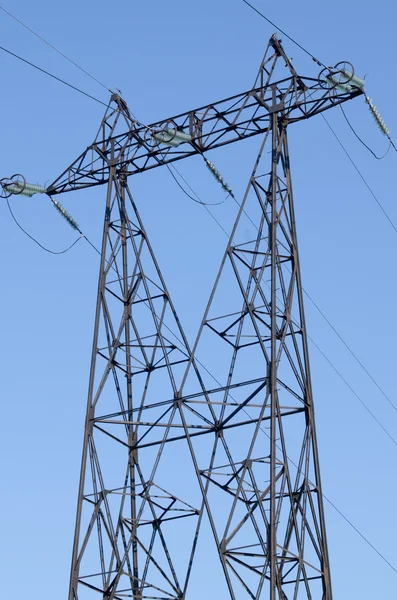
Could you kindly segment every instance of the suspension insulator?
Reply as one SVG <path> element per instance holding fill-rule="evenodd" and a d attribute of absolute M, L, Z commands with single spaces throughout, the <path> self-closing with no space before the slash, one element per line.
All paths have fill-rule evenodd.
<path fill-rule="evenodd" d="M 203 157 L 206 164 L 208 168 L 220 184 L 224 190 L 225 191 L 231 196 L 234 198 L 233 192 L 232 191 L 229 185 L 224 180 L 222 176 L 214 164 L 205 157 Z"/>
<path fill-rule="evenodd" d="M 365 95 L 365 99 L 371 112 L 375 119 L 382 133 L 388 137 L 389 137 L 390 133 L 378 110 L 374 104 L 373 103 L 370 97 L 366 96 Z"/>
<path fill-rule="evenodd" d="M 62 215 L 72 228 L 80 232 L 79 227 L 77 223 L 73 218 L 59 202 L 50 197 L 51 201 L 60 214 Z"/>

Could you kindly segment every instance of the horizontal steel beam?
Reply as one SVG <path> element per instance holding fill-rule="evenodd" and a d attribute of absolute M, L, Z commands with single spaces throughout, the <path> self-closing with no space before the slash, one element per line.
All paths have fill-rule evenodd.
<path fill-rule="evenodd" d="M 124 102 L 118 96 L 113 95 L 109 106 L 116 102 L 116 110 L 126 113 L 130 119 L 130 128 L 121 134 L 100 137 L 91 145 L 46 189 L 52 195 L 108 183 L 110 167 L 116 165 L 119 172 L 127 176 L 142 172 L 192 156 L 206 153 L 213 149 L 264 133 L 270 127 L 273 95 L 277 98 L 276 109 L 280 118 L 289 124 L 308 119 L 337 105 L 363 94 L 362 90 L 354 88 L 349 92 L 330 87 L 327 81 L 293 75 L 282 80 L 259 87 L 228 98 L 145 126 L 131 118 Z M 107 131 L 102 125 L 101 131 Z"/>

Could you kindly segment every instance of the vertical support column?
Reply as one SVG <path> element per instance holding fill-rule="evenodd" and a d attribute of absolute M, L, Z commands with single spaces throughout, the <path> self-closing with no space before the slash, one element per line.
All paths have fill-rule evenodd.
<path fill-rule="evenodd" d="M 71 572 L 69 591 L 69 600 L 77 600 L 78 596 L 77 590 L 78 584 L 79 567 L 81 558 L 80 547 L 81 523 L 84 499 L 84 492 L 90 441 L 93 429 L 93 423 L 92 419 L 94 414 L 93 395 L 95 375 L 96 359 L 98 344 L 98 337 L 101 315 L 102 299 L 104 296 L 106 252 L 108 236 L 108 231 L 110 219 L 110 210 L 113 186 L 113 181 L 115 173 L 115 167 L 109 169 L 109 180 L 107 188 L 105 212 L 101 248 L 101 257 L 100 261 L 96 304 L 94 326 L 94 331 L 88 389 L 88 394 L 84 433 L 83 448 L 80 472 L 75 528 L 72 553 Z"/>
<path fill-rule="evenodd" d="M 276 505 L 277 501 L 276 490 L 276 471 L 277 449 L 276 441 L 277 435 L 277 322 L 276 318 L 277 312 L 277 224 L 278 217 L 277 206 L 277 174 L 278 154 L 277 150 L 278 142 L 278 116 L 276 110 L 276 90 L 273 86 L 272 90 L 273 112 L 271 116 L 272 137 L 271 191 L 271 223 L 269 228 L 271 261 L 271 296 L 270 303 L 271 335 L 270 370 L 270 410 L 271 414 L 270 423 L 270 527 L 270 600 L 276 600 L 277 574 L 277 524 Z"/>
<path fill-rule="evenodd" d="M 296 268 L 297 290 L 299 312 L 301 316 L 302 336 L 303 356 L 306 374 L 307 397 L 307 411 L 311 432 L 311 444 L 314 460 L 314 472 L 316 485 L 317 499 L 319 510 L 319 526 L 321 538 L 323 542 L 322 559 L 322 570 L 324 574 L 323 581 L 323 600 L 332 600 L 332 592 L 329 556 L 325 520 L 325 516 L 320 467 L 314 407 L 308 344 L 306 322 L 304 306 L 303 293 L 298 246 L 292 183 L 291 177 L 289 148 L 287 135 L 283 135 L 283 152 L 285 159 L 285 168 L 289 199 L 289 209 L 291 217 L 291 228 L 293 243 L 295 249 L 294 258 L 294 263 Z"/>
<path fill-rule="evenodd" d="M 72 565 L 69 600 L 102 599 L 114 600 L 126 596 L 139 600 L 160 596 L 172 600 L 184 600 L 193 564 L 202 517 L 202 498 L 198 490 L 196 474 L 191 461 L 182 458 L 189 455 L 187 435 L 207 428 L 207 424 L 197 411 L 183 424 L 176 401 L 184 368 L 191 358 L 190 350 L 124 174 L 110 165 L 102 246 L 88 399 Z"/>
<path fill-rule="evenodd" d="M 133 418 L 132 368 L 130 352 L 126 352 L 126 372 L 125 374 L 127 391 L 128 437 L 128 444 L 129 450 L 128 463 L 130 486 L 129 490 L 130 502 L 132 545 L 132 563 L 133 571 L 132 590 L 133 598 L 139 598 L 139 578 L 137 538 L 137 532 L 136 527 L 137 521 L 136 498 L 137 494 L 136 483 L 136 464 L 138 461 L 138 453 L 136 449 L 133 449 L 136 443 L 136 438 L 134 433 Z M 122 249 L 123 281 L 124 315 L 125 340 L 126 348 L 131 348 L 131 334 L 130 330 L 131 314 L 131 308 L 129 282 L 128 255 L 128 247 L 127 242 L 129 235 L 127 219 L 126 200 L 126 190 L 127 180 L 123 173 L 119 173 L 117 184 L 119 187 L 119 193 L 121 230 L 120 230 Z"/>
<path fill-rule="evenodd" d="M 196 454 L 197 472 L 205 484 L 206 505 L 222 565 L 226 572 L 226 582 L 230 598 L 282 600 L 332 600 L 316 437 L 309 363 L 287 140 L 287 122 L 283 116 L 283 100 L 274 86 L 270 116 L 271 123 L 260 150 L 199 330 L 193 353 L 207 358 L 206 365 L 217 380 L 217 387 L 213 391 L 213 381 L 202 372 L 214 421 L 212 446 L 207 442 L 207 459 L 201 445 L 192 438 L 192 449 Z M 247 239 L 248 227 L 252 236 Z"/>

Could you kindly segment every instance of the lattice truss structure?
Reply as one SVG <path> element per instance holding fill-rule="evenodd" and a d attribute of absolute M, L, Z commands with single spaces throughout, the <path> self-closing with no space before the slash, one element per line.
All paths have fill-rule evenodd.
<path fill-rule="evenodd" d="M 256 82 L 250 91 L 147 127 L 135 121 L 121 97 L 113 95 L 96 141 L 47 189 L 50 195 L 107 183 L 107 193 L 88 402 L 73 555 L 69 600 L 124 599 L 172 600 L 189 598 L 189 584 L 204 520 L 209 526 L 218 557 L 225 599 L 328 600 L 332 598 L 312 394 L 287 138 L 288 126 L 362 94 L 358 87 L 335 84 L 337 72 L 331 71 L 318 79 L 299 77 L 275 35 L 269 42 Z M 262 144 L 195 342 L 189 345 L 128 185 L 128 176 L 255 135 L 262 135 Z M 210 371 L 216 377 L 217 385 L 194 359 L 210 344 L 212 349 Z M 240 220 L 246 211 L 255 225 L 255 237 L 248 241 Z"/>

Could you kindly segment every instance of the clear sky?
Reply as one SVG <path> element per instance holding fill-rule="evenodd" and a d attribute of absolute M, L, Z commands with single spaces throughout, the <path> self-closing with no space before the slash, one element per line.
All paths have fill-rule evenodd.
<path fill-rule="evenodd" d="M 3 285 L 0 301 L 1 361 L 1 560 L 3 597 L 51 599 L 65 597 L 67 592 L 87 388 L 99 258 L 83 240 L 68 253 L 57 257 L 43 252 L 17 229 L 3 200 L 0 204 L 1 221 L 0 256 Z M 69 0 L 66 4 L 44 0 L 3 0 L 3 6 L 109 87 L 120 89 L 131 109 L 143 123 L 164 118 L 250 88 L 273 28 L 239 0 L 117 2 Z M 395 379 L 397 322 L 395 317 L 397 236 L 321 118 L 295 126 L 290 136 L 291 159 L 304 286 L 388 396 L 397 406 Z M 395 508 L 397 448 L 313 345 L 311 359 L 324 493 L 397 569 Z M 105 108 L 0 51 L 0 71 L 2 78 L 2 146 L 1 177 L 23 172 L 29 182 L 44 184 L 53 180 L 92 142 Z M 393 134 L 397 130 L 395 105 L 396 7 L 390 0 L 379 0 L 377 4 L 337 0 L 328 5 L 314 0 L 285 3 L 256 0 L 257 7 L 328 65 L 345 59 L 353 63 L 358 74 L 367 76 L 367 90 Z M 226 242 L 225 236 L 204 209 L 183 196 L 167 172 L 159 169 L 131 180 L 130 184 L 189 338 L 193 338 Z M 394 597 L 397 575 L 352 529 L 329 504 L 325 504 L 335 599 Z M 310 302 L 305 302 L 309 334 L 383 426 L 397 439 L 397 414 Z M 1 45 L 107 102 L 108 93 L 0 10 Z M 327 116 L 393 221 L 397 223 L 394 181 L 397 157 L 392 150 L 383 161 L 376 161 L 351 133 L 338 108 Z M 13 210 L 24 227 L 45 245 L 57 251 L 67 247 L 76 237 L 43 195 L 31 199 L 11 198 Z M 100 241 L 105 189 L 65 195 L 61 201 L 96 245 Z M 212 158 L 238 197 L 242 196 L 259 140 L 214 152 Z M 362 99 L 349 103 L 345 109 L 358 133 L 380 155 L 388 148 Z M 225 196 L 199 160 L 188 160 L 177 166 L 202 198 L 217 202 Z M 285 38 L 284 45 L 300 74 L 317 77 L 318 68 L 303 52 Z M 228 231 L 236 214 L 235 205 L 226 202 L 212 211 Z"/>

